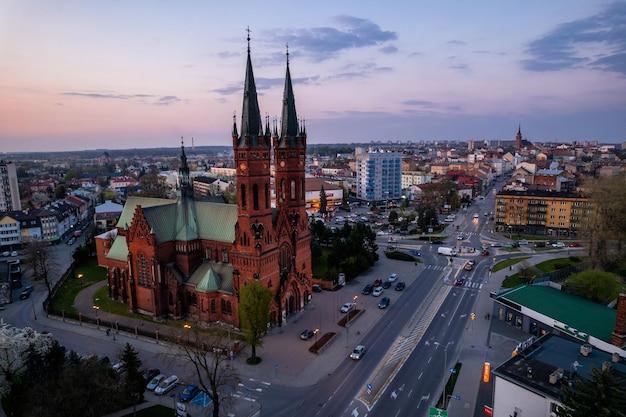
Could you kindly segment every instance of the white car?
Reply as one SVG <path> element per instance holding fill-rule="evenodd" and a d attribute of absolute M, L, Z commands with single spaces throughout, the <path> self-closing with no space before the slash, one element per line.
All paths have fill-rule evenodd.
<path fill-rule="evenodd" d="M 375 287 L 372 293 L 372 295 L 376 297 L 380 296 L 383 292 L 384 290 L 382 286 L 377 286 L 379 287 Z"/>
<path fill-rule="evenodd" d="M 166 376 L 163 374 L 159 374 L 153 378 L 146 386 L 146 389 L 150 391 L 154 391 L 158 386 L 165 378 Z"/>
<path fill-rule="evenodd" d="M 478 217 L 479 219 L 479 216 L 476 212 L 476 215 L 475 213 L 473 217 L 477 219 Z"/>
<path fill-rule="evenodd" d="M 561 248 L 565 247 L 565 244 L 562 242 L 559 242 L 552 244 L 552 247 L 557 248 Z"/>
<path fill-rule="evenodd" d="M 347 313 L 355 307 L 354 303 L 346 303 L 341 307 L 340 312 L 345 313 Z"/>
<path fill-rule="evenodd" d="M 388 279 L 389 282 L 395 282 L 397 279 L 397 275 L 398 274 L 394 273 L 390 275 Z"/>
<path fill-rule="evenodd" d="M 154 393 L 158 395 L 164 395 L 166 394 L 174 388 L 178 382 L 179 378 L 175 375 L 171 375 L 171 376 L 161 381 L 157 387 L 155 388 Z"/>

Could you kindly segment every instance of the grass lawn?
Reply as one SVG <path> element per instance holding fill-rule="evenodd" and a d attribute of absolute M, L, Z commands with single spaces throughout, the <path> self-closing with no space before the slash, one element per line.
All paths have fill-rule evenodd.
<path fill-rule="evenodd" d="M 499 262 L 493 266 L 492 271 L 492 272 L 496 272 L 509 267 L 516 264 L 520 262 L 522 262 L 530 258 L 530 256 L 526 257 L 522 257 L 505 260 Z"/>
<path fill-rule="evenodd" d="M 534 266 L 543 272 L 547 273 L 566 267 L 576 265 L 582 261 L 582 259 L 577 257 L 571 258 L 573 257 L 564 258 L 552 259 L 540 263 Z"/>
<path fill-rule="evenodd" d="M 97 265 L 97 259 L 89 260 L 75 268 L 74 278 L 69 278 L 59 290 L 53 301 L 52 306 L 54 310 L 59 311 L 64 310 L 71 313 L 78 313 L 74 306 L 74 300 L 78 293 L 86 287 L 92 284 L 106 279 L 106 270 Z"/>
<path fill-rule="evenodd" d="M 329 252 L 328 250 L 323 250 L 322 255 L 319 259 L 314 262 L 312 266 L 312 275 L 317 279 L 321 279 L 323 280 L 326 275 L 327 269 L 327 260 Z"/>
<path fill-rule="evenodd" d="M 174 414 L 174 409 L 160 405 L 153 405 L 155 406 L 148 407 L 137 411 L 136 414 L 137 417 L 172 417 Z M 123 417 L 133 417 L 133 413 L 131 412 Z"/>

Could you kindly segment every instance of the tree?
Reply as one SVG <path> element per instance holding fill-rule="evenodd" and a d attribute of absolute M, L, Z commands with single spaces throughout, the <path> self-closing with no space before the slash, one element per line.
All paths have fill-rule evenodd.
<path fill-rule="evenodd" d="M 319 213 L 320 213 L 325 217 L 327 214 L 327 200 L 325 191 L 323 185 L 321 186 L 320 195 L 320 204 Z"/>
<path fill-rule="evenodd" d="M 588 191 L 592 209 L 589 217 L 581 217 L 582 232 L 589 236 L 589 257 L 592 268 L 596 268 L 611 271 L 617 271 L 626 268 L 626 197 L 623 178 L 602 178 L 600 179 L 593 179 L 585 183 L 585 187 Z"/>
<path fill-rule="evenodd" d="M 200 390 L 206 394 L 212 401 L 212 417 L 220 417 L 220 410 L 226 399 L 231 398 L 223 395 L 224 387 L 235 385 L 239 382 L 239 378 L 230 358 L 232 354 L 232 347 L 229 340 L 225 340 L 217 336 L 208 336 L 198 332 L 198 326 L 194 326 L 187 329 L 191 338 L 179 344 L 177 358 L 182 357 L 191 363 L 194 369 Z"/>
<path fill-rule="evenodd" d="M 163 198 L 167 198 L 170 189 L 167 184 L 166 178 L 161 176 L 156 173 L 147 173 L 139 178 L 140 185 L 141 191 L 135 194 L 146 197 Z"/>
<path fill-rule="evenodd" d="M 599 303 L 605 304 L 614 299 L 619 295 L 621 289 L 621 285 L 614 274 L 596 269 L 588 269 L 571 275 L 567 280 L 567 286 L 572 289 L 574 293 L 589 300 Z"/>
<path fill-rule="evenodd" d="M 391 210 L 389 214 L 388 220 L 390 225 L 393 224 L 395 224 L 398 220 L 398 214 L 395 210 Z"/>
<path fill-rule="evenodd" d="M 613 370 L 609 365 L 601 371 L 596 368 L 592 368 L 592 373 L 590 379 L 581 379 L 577 380 L 573 387 L 563 387 L 563 395 L 562 406 L 558 407 L 556 413 L 560 417 L 586 417 L 590 416 L 605 417 L 626 417 L 626 392 L 623 379 L 615 375 Z"/>
<path fill-rule="evenodd" d="M 65 198 L 67 194 L 67 185 L 65 184 L 60 184 L 54 189 L 55 197 L 57 200 L 61 200 Z"/>
<path fill-rule="evenodd" d="M 124 378 L 122 386 L 122 393 L 133 407 L 133 415 L 136 415 L 136 405 L 143 402 L 146 383 L 140 370 L 142 363 L 137 352 L 130 343 L 126 343 L 124 349 L 119 357 L 124 371 Z"/>
<path fill-rule="evenodd" d="M 249 282 L 240 289 L 239 309 L 241 326 L 245 333 L 247 342 L 251 347 L 251 356 L 248 360 L 248 363 L 255 364 L 260 362 L 260 359 L 256 357 L 256 346 L 262 346 L 262 339 L 267 330 L 267 325 L 270 320 L 270 305 L 272 298 L 272 294 L 270 290 L 254 280 Z"/>
<path fill-rule="evenodd" d="M 56 268 L 57 266 L 51 253 L 50 247 L 47 242 L 39 241 L 35 241 L 28 244 L 25 249 L 24 262 L 26 268 L 30 270 L 35 280 L 43 280 L 50 295 L 52 291 L 52 288 L 49 276 L 50 271 Z"/>

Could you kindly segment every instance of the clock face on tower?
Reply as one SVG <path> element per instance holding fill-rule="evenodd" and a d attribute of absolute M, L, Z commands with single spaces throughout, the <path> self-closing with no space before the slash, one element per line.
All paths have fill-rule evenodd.
<path fill-rule="evenodd" d="M 245 171 L 247 167 L 245 163 L 241 163 L 240 166 L 239 166 L 242 171 Z"/>
<path fill-rule="evenodd" d="M 281 161 L 280 164 L 281 167 L 284 167 L 285 165 L 285 161 Z"/>

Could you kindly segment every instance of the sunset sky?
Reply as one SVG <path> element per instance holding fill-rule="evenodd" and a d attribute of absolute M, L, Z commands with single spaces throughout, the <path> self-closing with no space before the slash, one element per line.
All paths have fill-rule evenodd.
<path fill-rule="evenodd" d="M 626 141 L 626 1 L 559 0 L 399 1 L 348 0 L 342 1 L 174 1 L 4 0 L 0 2 L 0 152 L 179 147 L 181 136 L 198 146 L 230 145 L 234 113 L 239 128 L 249 26 L 251 53 L 261 112 L 272 120 L 280 117 L 287 43 L 298 116 L 305 120 L 309 144 L 391 141 L 514 139 L 519 123 L 526 140 L 565 142 L 591 140 L 613 143 Z"/>

